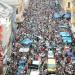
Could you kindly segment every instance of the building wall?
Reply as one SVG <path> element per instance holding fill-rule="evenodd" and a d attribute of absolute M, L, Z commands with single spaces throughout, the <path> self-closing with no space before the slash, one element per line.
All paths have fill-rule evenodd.
<path fill-rule="evenodd" d="M 18 6 L 20 1 L 23 1 L 21 0 L 0 0 L 10 5 L 17 6 Z M 23 0 L 26 8 L 27 8 L 29 4 L 29 0 Z"/>
<path fill-rule="evenodd" d="M 70 22 L 72 30 L 74 33 L 75 31 L 75 0 L 59 0 L 60 3 L 62 7 L 65 11 L 66 12 L 70 12 L 71 14 L 71 24 Z"/>
<path fill-rule="evenodd" d="M 66 11 L 71 11 L 72 4 L 72 0 L 63 0 L 63 4 L 65 12 Z"/>

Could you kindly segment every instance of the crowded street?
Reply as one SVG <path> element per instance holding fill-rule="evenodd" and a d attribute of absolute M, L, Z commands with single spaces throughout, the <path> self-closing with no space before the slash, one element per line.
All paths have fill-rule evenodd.
<path fill-rule="evenodd" d="M 17 25 L 17 29 L 14 35 L 16 37 L 13 40 L 12 45 L 13 45 L 11 54 L 10 59 L 7 60 L 7 67 L 6 74 L 4 75 L 75 75 L 75 39 L 72 33 L 71 28 L 71 22 L 70 24 L 71 18 L 71 13 L 65 12 L 64 11 L 58 2 L 55 1 L 57 0 L 30 0 L 28 8 L 23 11 L 25 11 L 23 17 L 24 15 L 24 19 L 23 23 L 18 23 Z"/>

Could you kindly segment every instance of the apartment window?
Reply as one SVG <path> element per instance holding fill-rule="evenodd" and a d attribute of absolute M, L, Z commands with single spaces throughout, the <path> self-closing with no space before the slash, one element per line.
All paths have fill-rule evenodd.
<path fill-rule="evenodd" d="M 70 8 L 70 2 L 68 2 L 68 8 Z"/>

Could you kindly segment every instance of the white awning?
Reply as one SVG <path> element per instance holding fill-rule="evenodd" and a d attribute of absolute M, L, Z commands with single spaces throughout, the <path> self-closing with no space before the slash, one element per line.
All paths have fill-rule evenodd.
<path fill-rule="evenodd" d="M 40 65 L 40 61 L 35 60 L 34 59 L 32 64 L 36 65 Z"/>
<path fill-rule="evenodd" d="M 20 47 L 19 52 L 28 52 L 29 50 L 29 48 L 21 48 Z"/>
<path fill-rule="evenodd" d="M 39 75 L 39 71 L 31 71 L 30 75 Z"/>

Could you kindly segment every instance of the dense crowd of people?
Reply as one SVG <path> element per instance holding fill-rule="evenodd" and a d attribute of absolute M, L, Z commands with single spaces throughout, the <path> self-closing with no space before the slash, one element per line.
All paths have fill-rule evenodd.
<path fill-rule="evenodd" d="M 57 9 L 59 8 L 55 7 L 56 4 L 54 0 L 31 0 L 29 6 L 29 8 L 25 10 L 24 17 L 25 15 L 25 19 L 23 23 L 18 25 L 16 33 L 15 40 L 13 42 L 13 47 L 10 61 L 7 62 L 8 68 L 6 74 L 7 75 L 17 75 L 16 72 L 17 74 L 17 69 L 19 64 L 18 64 L 20 60 L 24 59 L 26 62 L 25 68 L 24 71 L 25 74 L 23 75 L 29 75 L 30 71 L 29 67 L 28 69 L 29 64 L 31 64 L 33 59 L 39 60 L 37 59 L 40 59 L 41 60 L 40 75 L 47 75 L 47 55 L 48 49 L 53 49 L 57 65 L 57 75 L 75 75 L 74 71 L 75 65 L 72 65 L 71 59 L 72 58 L 67 56 L 69 55 L 65 54 L 64 47 L 68 45 L 69 47 L 71 47 L 70 50 L 72 53 L 72 48 L 71 46 L 72 44 L 69 45 L 68 44 L 64 44 L 62 38 L 61 40 L 61 35 L 60 37 L 59 32 L 64 31 L 66 31 L 70 33 L 71 35 L 72 33 L 70 29 L 62 29 L 58 27 L 62 25 L 66 25 L 70 26 L 69 23 L 71 21 L 64 18 L 55 19 L 54 20 L 53 15 L 55 12 L 64 11 L 61 9 Z M 26 38 L 33 39 L 33 43 L 29 45 L 29 52 L 27 53 L 25 53 L 19 52 L 20 47 L 21 48 L 25 46 L 20 43 L 21 39 L 22 40 Z M 61 52 L 60 52 L 56 49 L 60 49 Z M 42 38 L 40 38 L 36 36 L 40 36 Z M 70 72 L 72 73 L 68 73 L 68 71 Z M 48 48 L 49 47 L 51 48 Z"/>

